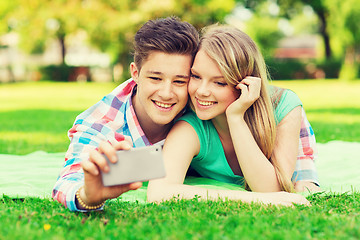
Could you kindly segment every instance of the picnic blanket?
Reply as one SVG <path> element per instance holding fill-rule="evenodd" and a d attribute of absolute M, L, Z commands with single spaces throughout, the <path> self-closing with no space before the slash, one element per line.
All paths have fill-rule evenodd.
<path fill-rule="evenodd" d="M 65 153 L 48 153 L 39 151 L 26 155 L 18 155 L 0 154 L 0 199 L 4 195 L 14 198 L 33 197 L 50 198 L 52 189 L 64 162 L 64 157 Z M 360 191 L 360 143 L 356 142 L 331 141 L 323 144 L 318 144 L 318 149 L 319 157 L 316 164 L 322 189 L 327 192 L 341 193 L 357 191 Z M 211 179 L 203 178 L 190 177 L 186 179 L 185 184 L 200 186 L 208 188 L 227 189 L 239 189 L 238 185 L 219 182 Z M 141 189 L 123 194 L 121 198 L 126 201 L 131 201 L 146 202 L 146 183 Z"/>

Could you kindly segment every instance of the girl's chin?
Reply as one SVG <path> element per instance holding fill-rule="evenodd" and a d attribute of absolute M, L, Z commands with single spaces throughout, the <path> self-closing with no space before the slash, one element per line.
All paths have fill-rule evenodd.
<path fill-rule="evenodd" d="M 207 115 L 209 114 L 204 114 L 196 112 L 198 118 L 202 120 L 211 120 L 212 118 L 212 116 Z"/>

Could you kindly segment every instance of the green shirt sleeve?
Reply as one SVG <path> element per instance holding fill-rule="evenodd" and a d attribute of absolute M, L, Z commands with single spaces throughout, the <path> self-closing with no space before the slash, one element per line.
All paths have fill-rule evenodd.
<path fill-rule="evenodd" d="M 291 111 L 296 107 L 298 106 L 302 106 L 302 103 L 298 96 L 297 96 L 295 92 L 292 91 L 287 89 L 283 92 L 278 104 L 276 108 L 274 113 L 276 121 L 276 124 L 280 123 L 283 118 Z"/>

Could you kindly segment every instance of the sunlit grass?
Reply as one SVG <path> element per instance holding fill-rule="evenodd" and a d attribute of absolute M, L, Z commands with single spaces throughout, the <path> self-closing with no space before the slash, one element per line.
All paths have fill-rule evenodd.
<path fill-rule="evenodd" d="M 311 207 L 297 206 L 290 208 L 243 203 L 239 201 L 224 201 L 173 200 L 159 204 L 143 204 L 115 201 L 108 203 L 103 212 L 81 213 L 72 213 L 56 202 L 45 199 L 27 198 L 23 201 L 7 199 L 0 199 L 0 240 L 2 235 L 6 239 L 33 239 L 358 239 L 360 235 L 360 218 L 358 218 L 360 206 L 360 196 L 358 192 L 353 194 L 323 195 L 310 196 L 309 200 L 313 203 Z"/>
<path fill-rule="evenodd" d="M 336 80 L 311 80 L 293 81 L 274 81 L 273 84 L 279 86 L 290 89 L 296 92 L 300 98 L 306 111 L 307 116 L 315 132 L 317 141 L 324 143 L 332 140 L 355 141 L 360 141 L 360 81 L 347 82 L 343 82 Z"/>
<path fill-rule="evenodd" d="M 337 80 L 328 80 L 302 80 L 280 81 L 273 81 L 272 84 L 293 90 L 296 92 L 302 101 L 306 110 L 317 109 L 328 109 L 351 108 L 360 108 L 360 81 L 344 82 Z"/>
<path fill-rule="evenodd" d="M 0 108 L 0 112 L 12 110 L 37 109 L 66 110 L 84 110 L 98 101 L 105 95 L 111 92 L 118 84 L 112 83 L 99 83 L 57 82 L 22 82 L 24 83 L 8 84 L 0 84 L 0 99 L 1 103 Z"/>
<path fill-rule="evenodd" d="M 25 154 L 40 150 L 48 152 L 65 152 L 69 144 L 67 132 L 72 125 L 77 115 L 98 101 L 105 95 L 111 92 L 118 85 L 114 83 L 85 83 L 27 82 L 29 83 L 6 84 L 0 85 L 0 153 L 19 154 Z M 352 82 L 342 82 L 335 80 L 295 80 L 290 81 L 273 81 L 272 84 L 291 89 L 297 93 L 302 101 L 308 118 L 312 125 L 318 142 L 324 143 L 333 140 L 360 141 L 360 81 Z"/>
<path fill-rule="evenodd" d="M 67 132 L 71 127 L 77 115 L 98 101 L 105 95 L 111 92 L 118 85 L 114 83 L 66 83 L 62 82 L 58 83 L 54 82 L 24 82 L 26 83 L 6 84 L 0 85 L 0 153 L 21 154 L 26 154 L 31 152 L 40 150 L 48 152 L 65 152 L 69 144 L 69 140 L 67 136 Z"/>

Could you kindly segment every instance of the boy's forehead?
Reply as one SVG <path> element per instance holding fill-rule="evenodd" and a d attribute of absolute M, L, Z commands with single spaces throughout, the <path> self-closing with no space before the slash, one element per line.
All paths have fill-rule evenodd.
<path fill-rule="evenodd" d="M 158 57 L 169 58 L 174 56 L 178 56 L 189 57 L 192 59 L 192 55 L 190 54 L 174 53 L 170 53 L 161 51 L 153 50 L 154 51 L 150 51 L 147 57 L 143 62 L 151 61 L 151 59 Z"/>
<path fill-rule="evenodd" d="M 144 73 L 153 74 L 157 74 L 172 73 L 176 75 L 188 75 L 189 73 L 192 61 L 192 56 L 187 54 L 172 54 L 161 52 L 152 52 L 148 57 L 146 61 L 143 62 L 141 69 Z"/>

